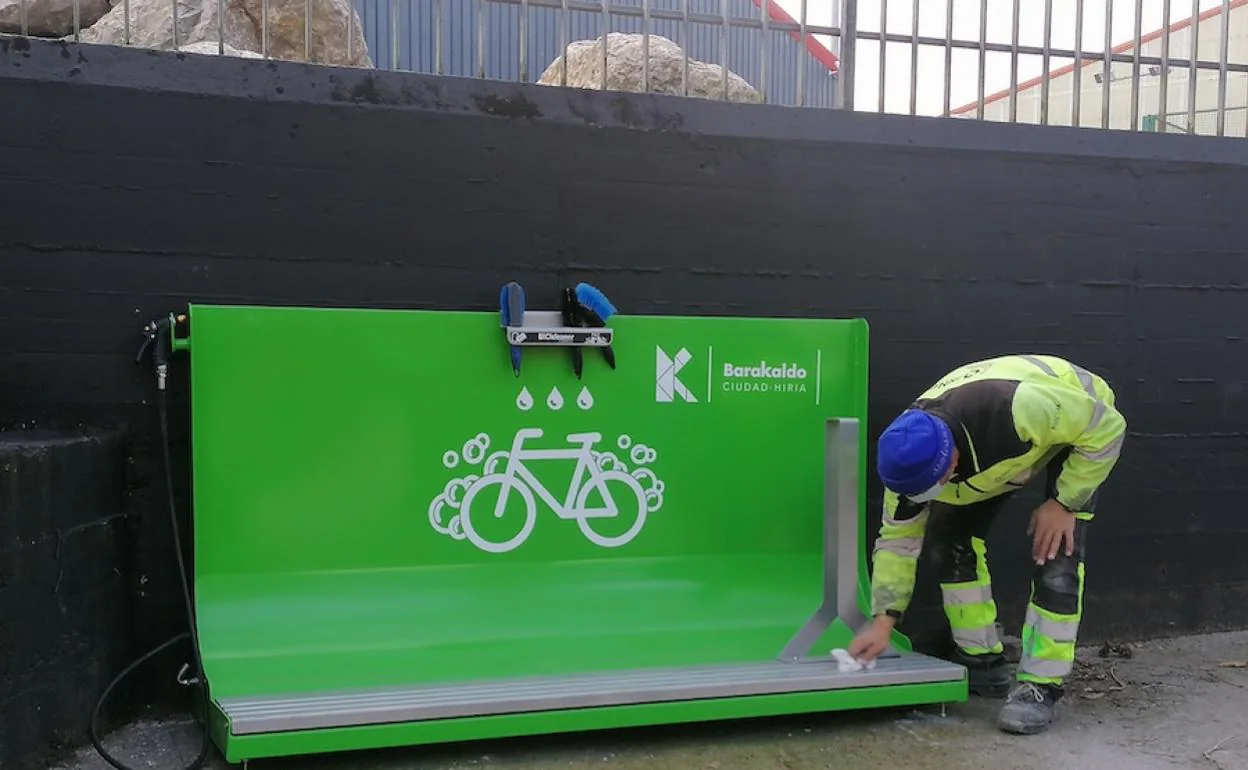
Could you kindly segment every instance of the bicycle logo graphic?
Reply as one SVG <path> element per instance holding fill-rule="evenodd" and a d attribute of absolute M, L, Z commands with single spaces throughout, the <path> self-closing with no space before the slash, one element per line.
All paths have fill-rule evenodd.
<path fill-rule="evenodd" d="M 461 451 L 449 450 L 443 455 L 443 465 L 451 470 L 461 464 L 481 467 L 481 472 L 450 480 L 428 508 L 429 521 L 436 531 L 457 540 L 466 539 L 482 551 L 501 554 L 519 547 L 531 534 L 537 520 L 538 498 L 561 519 L 573 519 L 588 541 L 605 548 L 621 547 L 634 539 L 643 528 L 648 514 L 656 512 L 663 504 L 664 483 L 647 467 L 658 458 L 655 449 L 635 442 L 627 435 L 620 435 L 615 443 L 637 467 L 633 471 L 611 451 L 595 451 L 595 445 L 604 438 L 600 432 L 571 433 L 565 437 L 571 447 L 552 449 L 526 449 L 525 442 L 543 437 L 542 429 L 528 428 L 517 431 L 509 451 L 497 451 L 486 457 L 492 439 L 482 432 L 464 444 Z M 562 500 L 556 497 L 529 468 L 538 461 L 576 461 L 575 471 Z M 504 539 L 490 539 L 480 533 L 481 522 L 488 517 L 502 521 L 513 493 L 523 502 L 523 519 L 515 536 Z M 608 536 L 594 530 L 594 521 L 621 520 L 632 523 L 623 534 Z M 597 492 L 603 506 L 590 508 L 588 501 Z M 493 502 L 481 494 L 496 487 L 497 499 Z"/>

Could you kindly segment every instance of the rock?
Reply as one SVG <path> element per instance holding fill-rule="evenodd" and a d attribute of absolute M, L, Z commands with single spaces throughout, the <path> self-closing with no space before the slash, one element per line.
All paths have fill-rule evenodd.
<path fill-rule="evenodd" d="M 60 37 L 74 34 L 74 0 L 25 0 L 25 6 L 27 35 L 39 37 Z M 22 34 L 22 0 L 0 0 L 0 33 Z M 78 29 L 82 30 L 94 24 L 110 10 L 109 0 L 78 0 Z"/>
<path fill-rule="evenodd" d="M 177 42 L 175 47 L 172 20 L 172 0 L 123 0 L 115 0 L 116 4 L 111 11 L 80 35 L 83 43 L 126 45 L 127 39 L 125 26 L 127 5 L 129 13 L 129 46 L 165 50 L 170 50 L 205 41 L 217 42 L 218 38 L 218 10 L 222 11 L 223 40 L 226 44 L 237 50 L 260 51 L 259 38 L 253 25 L 242 9 L 240 0 L 176 0 L 178 9 Z"/>
<path fill-rule="evenodd" d="M 213 44 L 194 51 L 200 53 L 215 53 L 218 39 L 218 14 L 220 10 L 224 43 L 235 52 L 251 52 L 262 58 L 266 51 L 261 42 L 262 29 L 268 36 L 267 58 L 305 61 L 304 32 L 306 6 L 312 9 L 311 63 L 373 67 L 359 18 L 349 0 L 287 0 L 176 0 L 178 8 L 177 46 L 174 42 L 171 0 L 128 0 L 130 21 L 129 42 L 132 46 L 165 50 L 192 50 L 187 47 L 205 42 Z M 115 0 L 113 9 L 81 34 L 81 41 L 88 43 L 126 45 L 125 14 L 127 0 Z M 261 19 L 267 10 L 267 30 Z"/>
<path fill-rule="evenodd" d="M 312 12 L 311 61 L 315 63 L 368 67 L 374 66 L 368 52 L 361 21 L 350 0 L 266 0 L 241 0 L 243 12 L 251 19 L 256 31 L 261 30 L 261 18 L 267 14 L 267 54 L 272 58 L 305 61 L 305 10 L 310 7 Z"/>
<path fill-rule="evenodd" d="M 643 92 L 643 43 L 641 34 L 608 33 L 606 90 L 634 92 Z M 680 46 L 668 38 L 651 34 L 649 38 L 649 92 L 683 95 L 682 78 L 684 63 L 684 53 Z M 602 56 L 602 37 L 595 40 L 584 40 L 570 43 L 567 53 L 567 87 L 601 89 L 603 79 Z M 719 100 L 723 98 L 722 66 L 690 59 L 688 69 L 688 96 Z M 736 73 L 728 72 L 728 101 L 761 103 L 763 99 L 757 90 Z M 544 71 L 537 82 L 546 85 L 560 85 L 565 58 L 560 54 Z"/>
<path fill-rule="evenodd" d="M 219 45 L 217 41 L 202 41 L 180 46 L 179 50 L 183 52 L 199 54 L 219 55 Z M 264 59 L 263 55 L 254 51 L 237 49 L 227 44 L 224 48 L 224 55 L 235 56 L 246 58 Z"/>

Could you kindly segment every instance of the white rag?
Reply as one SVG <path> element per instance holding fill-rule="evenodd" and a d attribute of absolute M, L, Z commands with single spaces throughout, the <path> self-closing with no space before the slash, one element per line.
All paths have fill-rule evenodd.
<path fill-rule="evenodd" d="M 846 672 L 857 671 L 865 669 L 870 670 L 875 667 L 876 661 L 872 660 L 864 664 L 858 660 L 854 659 L 845 649 L 838 648 L 830 650 L 832 655 L 836 660 L 838 667 L 838 672 Z"/>

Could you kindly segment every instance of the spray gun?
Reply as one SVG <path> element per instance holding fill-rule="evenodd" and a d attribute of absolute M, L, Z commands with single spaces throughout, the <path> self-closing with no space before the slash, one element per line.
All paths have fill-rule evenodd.
<path fill-rule="evenodd" d="M 500 295 L 500 317 L 503 327 L 524 326 L 525 300 L 524 290 L 518 282 L 512 281 L 503 286 Z M 519 345 L 509 344 L 511 363 L 514 375 L 519 378 L 521 369 L 522 351 Z"/>
<path fill-rule="evenodd" d="M 171 313 L 167 316 L 151 321 L 144 326 L 142 332 L 144 339 L 136 356 L 135 363 L 141 363 L 143 358 L 150 350 L 157 379 L 158 390 L 162 391 L 166 389 L 169 355 L 173 349 L 173 329 L 176 323 L 185 321 L 186 316 L 176 316 Z"/>

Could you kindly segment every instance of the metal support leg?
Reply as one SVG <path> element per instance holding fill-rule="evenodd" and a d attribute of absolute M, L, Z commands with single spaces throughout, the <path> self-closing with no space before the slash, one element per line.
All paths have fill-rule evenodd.
<path fill-rule="evenodd" d="M 824 559 L 824 588 L 822 605 L 780 652 L 779 658 L 787 662 L 801 662 L 814 643 L 837 617 L 856 632 L 868 621 L 858 605 L 858 589 L 860 524 L 858 491 L 859 487 L 859 421 L 851 418 L 831 418 L 826 423 L 825 446 Z M 895 657 L 897 651 L 891 650 L 884 656 Z"/>

